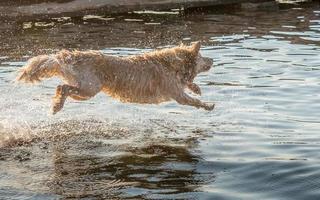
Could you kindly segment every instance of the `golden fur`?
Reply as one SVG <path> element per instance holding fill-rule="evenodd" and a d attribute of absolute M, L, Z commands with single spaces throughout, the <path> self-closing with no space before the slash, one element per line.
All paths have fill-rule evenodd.
<path fill-rule="evenodd" d="M 57 86 L 56 93 L 53 99 L 52 113 L 54 114 L 61 110 L 67 97 L 70 97 L 77 100 L 86 100 L 94 96 L 101 91 L 123 102 L 143 103 L 156 104 L 171 100 L 175 100 L 181 104 L 193 106 L 210 110 L 214 109 L 214 104 L 210 105 L 191 97 L 184 92 L 185 87 L 197 94 L 201 94 L 200 88 L 192 82 L 198 73 L 209 70 L 212 64 L 212 59 L 203 57 L 199 54 L 200 43 L 198 42 L 191 46 L 187 46 L 181 45 L 177 47 L 159 50 L 140 55 L 121 57 L 105 55 L 98 51 L 72 51 L 63 50 L 53 55 L 42 55 L 31 58 L 23 68 L 17 78 L 18 81 L 31 82 L 31 83 L 38 82 L 45 78 L 49 78 L 53 76 L 57 76 L 61 78 L 65 84 Z"/>

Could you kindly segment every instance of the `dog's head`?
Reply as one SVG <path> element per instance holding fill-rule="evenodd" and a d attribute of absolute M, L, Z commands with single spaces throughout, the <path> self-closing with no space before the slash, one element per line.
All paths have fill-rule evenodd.
<path fill-rule="evenodd" d="M 213 61 L 212 59 L 207 57 L 203 57 L 200 52 L 200 48 L 201 46 L 200 42 L 197 42 L 187 47 L 187 48 L 190 53 L 189 57 L 192 59 L 188 61 L 192 63 L 189 67 L 192 68 L 193 71 L 196 75 L 202 72 L 206 72 L 206 71 L 210 70 L 211 67 L 213 63 Z"/>
<path fill-rule="evenodd" d="M 199 41 L 189 46 L 181 45 L 180 47 L 176 48 L 175 49 L 175 54 L 176 58 L 175 67 L 184 80 L 188 82 L 192 82 L 196 75 L 202 72 L 208 71 L 211 67 L 213 63 L 212 59 L 207 57 L 203 57 L 200 53 L 200 49 L 201 45 Z"/>
<path fill-rule="evenodd" d="M 139 57 L 140 59 L 145 60 L 149 62 L 158 63 L 172 71 L 176 73 L 178 79 L 179 79 L 184 83 L 188 83 L 192 82 L 196 75 L 202 72 L 208 71 L 211 67 L 213 63 L 213 59 L 201 56 L 200 51 L 201 45 L 199 41 L 189 46 L 182 45 L 172 48 L 167 48 L 160 50 L 148 53 L 146 53 Z"/>
<path fill-rule="evenodd" d="M 195 64 L 194 66 L 196 74 L 210 70 L 211 67 L 213 63 L 213 59 L 207 57 L 203 57 L 200 53 L 200 49 L 201 45 L 200 42 L 197 42 L 195 43 L 189 47 L 190 50 L 193 56 L 195 56 Z"/>

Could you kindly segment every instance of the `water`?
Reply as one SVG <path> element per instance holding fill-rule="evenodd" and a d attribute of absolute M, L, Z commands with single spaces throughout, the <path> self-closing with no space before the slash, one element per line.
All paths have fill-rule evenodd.
<path fill-rule="evenodd" d="M 16 24 L 3 23 L 0 30 L 0 199 L 214 199 L 320 199 L 320 138 L 319 134 L 320 122 L 320 59 L 320 7 L 316 4 L 306 8 L 301 7 L 269 13 L 259 12 L 241 12 L 221 14 L 212 13 L 181 16 L 174 12 L 157 15 L 145 13 L 111 17 L 86 16 L 85 20 L 62 18 L 35 23 L 28 21 Z M 107 54 L 123 55 L 136 54 L 156 48 L 175 45 L 182 41 L 188 42 L 202 39 L 204 45 L 201 50 L 204 55 L 214 59 L 215 67 L 207 73 L 201 74 L 195 81 L 203 90 L 201 100 L 217 103 L 214 112 L 208 112 L 170 102 L 159 105 L 124 104 L 100 94 L 90 101 L 80 102 L 68 100 L 63 111 L 55 116 L 48 114 L 54 89 L 60 80 L 54 79 L 32 86 L 16 84 L 12 82 L 18 70 L 29 57 L 43 53 L 51 53 L 63 48 L 93 49 L 102 51 Z"/>

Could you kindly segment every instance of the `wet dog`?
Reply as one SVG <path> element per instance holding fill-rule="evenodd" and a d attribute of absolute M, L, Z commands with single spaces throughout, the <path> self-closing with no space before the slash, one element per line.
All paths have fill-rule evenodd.
<path fill-rule="evenodd" d="M 53 55 L 42 55 L 31 58 L 23 68 L 17 78 L 18 81 L 35 83 L 40 81 L 45 78 L 56 76 L 62 79 L 65 84 L 57 86 L 55 96 L 53 97 L 52 110 L 53 115 L 62 109 L 66 99 L 70 97 L 76 100 L 87 100 L 94 96 L 101 91 L 123 102 L 127 102 L 147 104 L 156 104 L 167 101 L 174 100 L 180 104 L 193 106 L 199 108 L 210 110 L 214 109 L 214 104 L 208 104 L 190 96 L 185 91 L 186 88 L 199 95 L 201 95 L 200 87 L 193 82 L 194 78 L 200 73 L 209 70 L 213 63 L 212 59 L 200 56 L 200 43 L 198 42 L 190 46 L 181 45 L 176 47 L 153 51 L 140 55 L 121 57 L 106 55 L 98 51 L 71 51 L 63 50 Z"/>

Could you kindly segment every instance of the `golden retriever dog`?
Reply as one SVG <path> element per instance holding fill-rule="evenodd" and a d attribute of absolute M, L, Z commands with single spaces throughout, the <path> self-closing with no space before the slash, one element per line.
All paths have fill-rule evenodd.
<path fill-rule="evenodd" d="M 138 55 L 122 57 L 106 55 L 98 51 L 71 51 L 63 50 L 53 55 L 41 55 L 31 58 L 23 68 L 17 78 L 18 81 L 35 83 L 40 81 L 45 78 L 56 76 L 62 79 L 65 84 L 57 86 L 52 105 L 52 113 L 55 114 L 63 108 L 66 99 L 69 97 L 76 100 L 87 100 L 94 96 L 101 91 L 123 102 L 127 102 L 147 104 L 157 104 L 167 101 L 174 100 L 180 104 L 193 106 L 197 108 L 203 108 L 207 110 L 212 110 L 215 104 L 208 104 L 188 95 L 185 91 L 186 87 L 196 94 L 201 95 L 200 87 L 192 82 L 197 74 L 209 70 L 213 63 L 212 59 L 200 56 L 200 43 L 197 42 L 190 46 L 181 45 L 176 47 L 159 50 Z"/>

